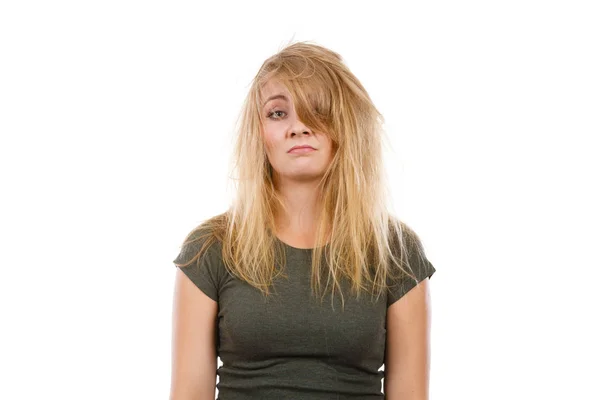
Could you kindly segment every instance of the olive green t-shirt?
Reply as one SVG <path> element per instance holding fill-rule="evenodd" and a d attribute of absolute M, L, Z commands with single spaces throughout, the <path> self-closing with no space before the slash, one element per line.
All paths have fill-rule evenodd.
<path fill-rule="evenodd" d="M 359 300 L 349 292 L 344 292 L 344 309 L 337 291 L 332 308 L 330 291 L 322 302 L 311 293 L 310 281 L 312 249 L 299 249 L 281 242 L 285 248 L 287 279 L 279 276 L 266 300 L 259 290 L 229 274 L 221 259 L 221 243 L 215 241 L 197 262 L 181 269 L 195 285 L 218 304 L 217 327 L 217 354 L 223 363 L 217 370 L 218 400 L 341 399 L 383 399 L 382 386 L 386 333 L 386 312 L 388 307 L 417 285 L 410 277 L 397 283 L 396 287 L 376 300 L 369 294 L 362 295 Z M 435 269 L 425 256 L 422 245 L 417 236 L 407 241 L 409 261 L 419 282 L 433 275 Z M 174 262 L 180 264 L 187 262 L 197 253 L 201 246 L 199 240 L 183 246 Z"/>

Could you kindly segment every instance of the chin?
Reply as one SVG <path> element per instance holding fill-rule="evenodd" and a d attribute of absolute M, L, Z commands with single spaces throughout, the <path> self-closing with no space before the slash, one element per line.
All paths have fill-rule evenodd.
<path fill-rule="evenodd" d="M 311 180 L 318 179 L 323 175 L 322 171 L 321 173 L 317 171 L 311 172 L 304 171 L 300 173 L 294 173 L 286 175 L 289 179 L 306 181 L 307 180 Z"/>

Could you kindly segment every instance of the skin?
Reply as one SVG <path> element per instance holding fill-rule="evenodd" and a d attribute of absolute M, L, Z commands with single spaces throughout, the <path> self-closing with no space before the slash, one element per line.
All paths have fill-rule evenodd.
<path fill-rule="evenodd" d="M 288 216 L 280 212 L 278 223 L 278 238 L 297 248 L 314 248 L 315 212 L 315 197 L 317 183 L 332 159 L 332 147 L 330 139 L 325 135 L 311 130 L 297 118 L 290 94 L 283 86 L 275 82 L 269 82 L 264 88 L 265 99 L 273 95 L 282 95 L 286 98 L 270 100 L 262 109 L 264 120 L 262 130 L 267 148 L 268 157 L 274 171 L 274 181 L 292 213 Z M 170 400 L 206 400 L 215 398 L 216 370 L 217 366 L 216 341 L 214 334 L 218 309 L 218 304 L 198 289 L 181 270 L 177 269 L 175 282 L 173 308 L 172 365 Z M 307 143 L 317 150 L 307 154 L 288 154 L 290 147 Z"/>
<path fill-rule="evenodd" d="M 169 400 L 214 400 L 216 391 L 216 379 L 217 361 L 215 332 L 218 309 L 218 303 L 199 290 L 189 278 L 178 268 L 176 272 L 172 316 L 172 347 L 171 382 Z"/>
<path fill-rule="evenodd" d="M 384 384 L 384 392 L 386 400 L 429 400 L 430 339 L 431 309 L 429 278 L 426 278 L 388 308 L 387 313 L 386 356 Z"/>
<path fill-rule="evenodd" d="M 304 248 L 314 247 L 316 185 L 333 157 L 331 140 L 323 133 L 314 132 L 298 119 L 288 91 L 283 85 L 275 81 L 270 81 L 264 87 L 262 93 L 264 99 L 281 94 L 284 98 L 267 101 L 262 108 L 263 126 L 263 136 L 266 142 L 268 158 L 273 168 L 275 185 L 283 196 L 285 204 L 291 211 L 287 214 L 282 213 L 278 217 L 278 237 L 283 241 L 295 247 Z M 427 400 L 429 396 L 430 344 L 430 332 L 431 316 L 429 278 L 428 277 L 388 308 L 387 314 L 386 357 L 384 387 L 386 400 Z M 296 144 L 310 144 L 318 151 L 302 155 L 293 155 L 286 152 Z"/>
<path fill-rule="evenodd" d="M 322 132 L 314 132 L 298 119 L 289 91 L 277 81 L 271 79 L 261 90 L 262 98 L 266 101 L 262 107 L 262 133 L 266 146 L 267 155 L 274 172 L 273 178 L 275 186 L 282 195 L 289 213 L 279 210 L 276 216 L 277 232 L 279 239 L 294 247 L 303 248 L 313 248 L 316 226 L 316 189 L 319 181 L 333 158 L 332 143 L 330 138 Z M 287 153 L 292 146 L 306 144 L 312 146 L 317 150 L 303 154 Z M 283 98 L 267 99 L 280 94 Z"/>
<path fill-rule="evenodd" d="M 269 82 L 264 88 L 264 98 L 280 94 L 288 99 L 270 100 L 262 109 L 265 119 L 262 127 L 270 163 L 273 167 L 275 183 L 291 212 L 285 216 L 281 213 L 278 223 L 278 237 L 283 241 L 297 248 L 312 248 L 314 244 L 316 184 L 332 160 L 332 148 L 330 139 L 324 134 L 312 131 L 297 118 L 290 96 L 285 87 L 275 82 Z M 173 307 L 172 366 L 170 400 L 206 400 L 215 398 L 215 390 L 217 362 L 215 333 L 218 304 L 197 288 L 181 270 L 177 269 L 175 283 Z M 425 279 L 387 309 L 386 357 L 384 387 L 385 398 L 389 400 L 428 400 L 429 369 L 430 307 L 429 280 Z M 309 144 L 318 150 L 307 154 L 288 154 L 288 149 L 297 144 Z"/>

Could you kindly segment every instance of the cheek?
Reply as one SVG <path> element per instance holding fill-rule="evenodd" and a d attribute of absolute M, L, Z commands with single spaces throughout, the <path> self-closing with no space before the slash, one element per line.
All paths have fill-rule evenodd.
<path fill-rule="evenodd" d="M 328 160 L 331 162 L 333 159 L 335 155 L 335 150 L 332 143 L 329 143 L 328 148 Z"/>
<path fill-rule="evenodd" d="M 263 126 L 261 130 L 261 135 L 264 143 L 268 148 L 270 141 L 271 143 L 271 135 L 268 129 Z"/>
<path fill-rule="evenodd" d="M 324 149 L 326 149 L 327 153 L 331 154 L 333 151 L 333 144 L 330 138 L 324 137 L 322 141 L 324 144 Z"/>
<path fill-rule="evenodd" d="M 271 159 L 273 155 L 277 153 L 278 144 L 275 135 L 270 135 L 269 132 L 265 132 L 265 134 L 263 137 L 264 142 L 265 150 L 269 158 Z"/>
<path fill-rule="evenodd" d="M 267 129 L 267 130 L 264 131 L 263 137 L 265 144 L 268 148 L 276 148 L 278 145 L 278 136 L 276 132 L 272 131 L 271 131 Z"/>
<path fill-rule="evenodd" d="M 270 150 L 273 146 L 272 139 L 270 136 L 266 135 L 264 135 L 263 138 L 264 144 L 266 148 Z"/>

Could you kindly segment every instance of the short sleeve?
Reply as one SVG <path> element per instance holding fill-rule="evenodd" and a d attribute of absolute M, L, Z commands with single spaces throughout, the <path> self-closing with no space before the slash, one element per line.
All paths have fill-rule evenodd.
<path fill-rule="evenodd" d="M 205 239 L 201 238 L 198 232 L 192 232 L 188 236 L 181 247 L 180 253 L 173 261 L 177 268 L 181 269 L 192 282 L 203 292 L 214 301 L 218 301 L 218 296 L 222 273 L 221 274 L 220 248 L 217 241 L 208 246 L 199 257 L 188 265 L 186 264 L 193 260 L 203 248 Z"/>
<path fill-rule="evenodd" d="M 399 281 L 388 280 L 390 287 L 387 298 L 387 305 L 388 307 L 402 297 L 426 278 L 431 278 L 436 270 L 430 261 L 427 258 L 421 240 L 413 230 L 404 224 L 403 227 L 403 237 L 407 250 L 408 261 L 413 272 L 416 278 L 416 282 L 413 277 L 404 275 Z"/>

